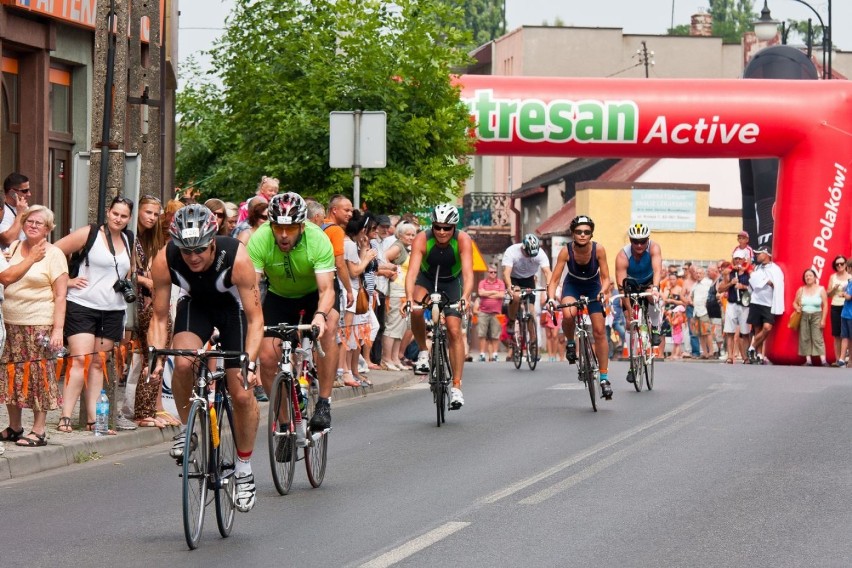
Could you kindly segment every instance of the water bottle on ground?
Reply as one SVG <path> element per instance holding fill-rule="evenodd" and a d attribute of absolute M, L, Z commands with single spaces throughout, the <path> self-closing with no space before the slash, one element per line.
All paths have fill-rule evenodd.
<path fill-rule="evenodd" d="M 105 436 L 108 434 L 109 426 L 109 409 L 110 403 L 105 389 L 102 390 L 96 404 L 96 420 L 94 432 L 95 436 Z"/>

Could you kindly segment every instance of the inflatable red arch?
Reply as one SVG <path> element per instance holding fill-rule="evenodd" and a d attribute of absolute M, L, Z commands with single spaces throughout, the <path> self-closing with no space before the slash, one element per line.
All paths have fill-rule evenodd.
<path fill-rule="evenodd" d="M 514 77 L 464 75 L 459 78 L 462 99 L 470 106 L 477 154 L 562 157 L 780 158 L 772 255 L 785 273 L 786 313 L 778 322 L 766 353 L 775 364 L 799 364 L 797 333 L 786 326 L 803 270 L 813 266 L 824 286 L 832 270 L 831 261 L 838 254 L 848 255 L 852 246 L 852 212 L 846 179 L 852 164 L 852 86 L 848 81 L 738 80 L 664 80 Z M 830 353 L 834 342 L 825 341 Z"/>

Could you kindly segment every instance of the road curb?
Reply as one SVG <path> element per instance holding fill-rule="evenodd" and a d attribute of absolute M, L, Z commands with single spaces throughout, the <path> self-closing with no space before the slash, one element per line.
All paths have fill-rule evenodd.
<path fill-rule="evenodd" d="M 0 481 L 19 478 L 41 472 L 68 466 L 128 451 L 170 442 L 179 431 L 178 427 L 154 428 L 138 428 L 132 431 L 119 431 L 115 436 L 96 437 L 88 432 L 77 430 L 71 433 L 56 432 L 55 424 L 48 424 L 48 446 L 36 448 L 16 448 L 14 443 L 6 442 L 6 453 L 0 457 Z M 332 401 L 355 400 L 365 398 L 370 395 L 401 388 L 417 381 L 417 377 L 411 372 L 401 371 L 377 371 L 370 374 L 370 378 L 374 383 L 372 387 L 346 387 L 334 389 L 332 396 Z M 265 421 L 266 412 L 261 411 L 261 425 Z"/>

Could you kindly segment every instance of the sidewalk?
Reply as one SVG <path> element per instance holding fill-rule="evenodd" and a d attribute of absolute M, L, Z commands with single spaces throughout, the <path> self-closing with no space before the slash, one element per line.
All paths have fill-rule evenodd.
<path fill-rule="evenodd" d="M 13 442 L 5 442 L 5 452 L 0 458 L 0 481 L 29 475 L 48 470 L 102 458 L 117 453 L 171 441 L 178 429 L 174 427 L 159 428 L 153 427 L 138 428 L 132 431 L 120 431 L 114 436 L 95 437 L 92 432 L 77 429 L 76 421 L 78 413 L 76 408 L 71 420 L 75 420 L 75 430 L 69 434 L 56 431 L 60 415 L 60 409 L 48 413 L 47 426 L 48 446 L 32 448 L 19 447 Z M 369 377 L 374 386 L 363 389 L 346 387 L 334 389 L 332 400 L 337 401 L 357 398 L 371 394 L 399 388 L 418 380 L 411 371 L 371 371 Z M 23 426 L 25 433 L 31 431 L 33 412 L 23 409 Z M 0 406 L 0 431 L 8 425 L 8 416 L 5 404 Z M 266 412 L 261 410 L 261 423 L 265 420 Z"/>

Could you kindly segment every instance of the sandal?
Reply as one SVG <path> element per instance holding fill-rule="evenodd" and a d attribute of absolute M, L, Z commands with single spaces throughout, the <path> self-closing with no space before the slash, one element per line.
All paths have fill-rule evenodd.
<path fill-rule="evenodd" d="M 727 358 L 726 360 L 726 364 L 734 364 L 734 360 L 731 358 Z"/>
<path fill-rule="evenodd" d="M 166 424 L 154 417 L 146 417 L 135 421 L 138 427 L 156 427 L 161 429 L 165 427 Z"/>
<path fill-rule="evenodd" d="M 155 417 L 159 417 L 157 419 L 163 422 L 168 426 L 172 426 L 179 427 L 182 425 L 180 421 L 168 412 L 164 410 L 155 412 Z"/>
<path fill-rule="evenodd" d="M 0 441 L 5 442 L 15 442 L 23 437 L 24 431 L 23 427 L 20 431 L 15 431 L 9 426 L 0 433 Z"/>
<path fill-rule="evenodd" d="M 59 424 L 57 426 L 57 431 L 64 433 L 72 433 L 73 429 L 71 418 L 66 416 L 62 416 L 59 420 Z"/>
<path fill-rule="evenodd" d="M 46 437 L 46 433 L 41 435 L 37 434 L 33 431 L 31 431 L 25 436 L 20 436 L 16 442 L 16 445 L 22 447 L 41 447 L 47 445 Z M 35 436 L 36 439 L 31 438 L 30 436 Z"/>
<path fill-rule="evenodd" d="M 351 371 L 347 371 L 343 373 L 343 380 L 344 386 L 351 387 L 360 387 L 362 383 L 358 380 L 354 379 L 353 373 Z M 347 375 L 349 376 L 349 379 L 346 379 Z"/>

